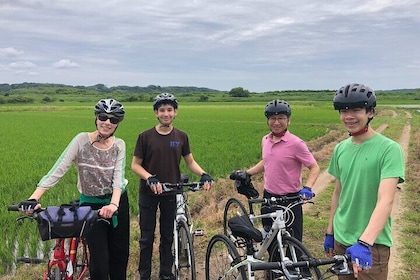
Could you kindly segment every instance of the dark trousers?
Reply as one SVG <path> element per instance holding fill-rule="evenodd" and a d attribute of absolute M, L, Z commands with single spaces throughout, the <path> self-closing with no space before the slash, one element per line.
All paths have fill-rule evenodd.
<path fill-rule="evenodd" d="M 303 214 L 302 205 L 296 205 L 291 209 L 293 213 L 294 217 L 293 223 L 289 226 L 287 216 L 291 214 L 285 213 L 285 218 L 287 229 L 291 234 L 294 237 L 300 241 L 302 241 L 303 231 Z M 272 194 L 264 190 L 263 198 L 280 197 L 285 196 L 294 197 L 300 194 L 298 193 L 293 193 L 285 195 L 280 195 Z M 263 225 L 266 230 L 271 228 L 272 224 L 272 218 L 263 218 L 262 221 Z M 277 209 L 267 207 L 267 205 L 262 205 L 261 212 L 262 214 L 267 213 L 273 212 Z M 277 205 L 287 206 L 294 201 L 290 200 L 285 203 Z"/>
<path fill-rule="evenodd" d="M 89 266 L 90 278 L 92 280 L 122 280 L 126 279 L 129 254 L 129 237 L 130 239 L 129 227 L 130 223 L 129 218 L 129 206 L 127 192 L 124 192 L 121 196 L 117 217 L 118 221 L 118 225 L 114 228 L 110 218 L 110 224 L 100 220 L 89 233 L 86 238 L 90 254 L 90 262 Z M 92 205 L 92 207 L 100 208 L 103 206 Z"/>
<path fill-rule="evenodd" d="M 160 262 L 160 268 L 159 275 L 171 275 L 172 271 L 173 261 L 172 250 L 174 221 L 176 213 L 176 202 L 175 195 L 159 195 L 139 194 L 139 214 L 140 234 L 141 234 L 139 242 L 140 248 L 140 257 L 138 270 L 140 274 L 140 279 L 149 279 L 151 275 L 151 263 L 153 251 L 154 236 L 156 225 L 156 219 L 157 209 L 159 206 L 160 216 L 159 222 L 160 228 L 160 242 L 159 246 Z"/>

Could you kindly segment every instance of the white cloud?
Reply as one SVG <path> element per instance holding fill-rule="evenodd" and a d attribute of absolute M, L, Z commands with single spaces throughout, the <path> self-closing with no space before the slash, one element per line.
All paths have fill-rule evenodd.
<path fill-rule="evenodd" d="M 11 47 L 7 47 L 5 48 L 0 48 L 0 56 L 11 57 L 15 57 L 23 54 L 25 52 L 14 49 L 16 48 Z"/>
<path fill-rule="evenodd" d="M 29 61 L 20 61 L 18 62 L 13 62 L 8 65 L 12 68 L 21 69 L 28 69 L 35 68 L 36 66 L 35 64 Z"/>
<path fill-rule="evenodd" d="M 59 68 L 72 68 L 79 67 L 80 65 L 74 62 L 72 62 L 68 59 L 61 59 L 61 60 L 54 63 L 54 67 Z"/>

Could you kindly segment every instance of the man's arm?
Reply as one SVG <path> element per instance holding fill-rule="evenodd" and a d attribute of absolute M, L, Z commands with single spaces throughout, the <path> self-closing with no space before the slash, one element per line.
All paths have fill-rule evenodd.
<path fill-rule="evenodd" d="M 189 155 L 184 156 L 184 160 L 187 166 L 195 175 L 200 176 L 205 172 L 201 167 L 195 160 L 192 154 L 193 153 L 187 154 Z"/>
<path fill-rule="evenodd" d="M 376 239 L 380 234 L 383 230 L 389 216 L 391 215 L 393 203 L 396 191 L 396 187 L 398 183 L 398 178 L 388 178 L 381 180 L 378 190 L 378 197 L 375 208 L 370 218 L 368 225 L 359 239 L 369 244 L 373 245 Z"/>
<path fill-rule="evenodd" d="M 315 163 L 308 167 L 309 171 L 305 186 L 312 187 L 315 183 L 318 177 L 320 172 L 320 168 L 316 161 Z"/>
<path fill-rule="evenodd" d="M 245 171 L 250 175 L 254 175 L 264 172 L 264 162 L 262 159 L 261 161 L 256 164 L 256 165 L 252 167 Z"/>
<path fill-rule="evenodd" d="M 208 174 L 202 175 L 205 173 L 206 173 L 196 161 L 195 161 L 193 156 L 192 153 L 191 153 L 183 157 L 187 166 L 193 173 L 199 176 L 201 176 L 201 180 L 205 180 L 205 175 L 207 178 L 211 178 Z M 206 191 L 210 190 L 213 187 L 214 183 L 213 179 L 210 180 L 212 181 L 206 181 L 203 187 Z"/>
<path fill-rule="evenodd" d="M 131 168 L 134 173 L 142 179 L 146 180 L 151 176 L 153 175 L 143 168 L 142 163 L 143 159 L 133 156 L 132 162 L 131 164 Z"/>

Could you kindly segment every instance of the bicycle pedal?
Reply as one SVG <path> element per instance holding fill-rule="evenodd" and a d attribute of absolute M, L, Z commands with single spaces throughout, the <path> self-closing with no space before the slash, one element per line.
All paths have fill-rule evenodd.
<path fill-rule="evenodd" d="M 194 232 L 194 236 L 203 236 L 204 234 L 204 230 L 202 229 L 196 229 Z"/>

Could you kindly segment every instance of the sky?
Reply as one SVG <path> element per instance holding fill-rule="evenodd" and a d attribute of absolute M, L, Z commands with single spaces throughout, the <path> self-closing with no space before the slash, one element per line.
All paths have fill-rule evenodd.
<path fill-rule="evenodd" d="M 252 92 L 261 92 L 283 90 L 310 90 L 337 89 L 348 83 L 362 83 L 376 90 L 411 88 L 420 88 L 420 0 L 313 0 L 147 0 L 0 0 L 0 83 L 10 84 L 28 82 L 91 86 L 97 84 L 103 84 L 109 87 L 122 85 L 129 86 L 195 86 L 227 91 L 237 87 L 241 87 Z"/>

